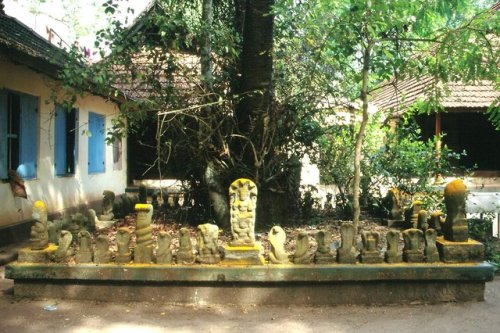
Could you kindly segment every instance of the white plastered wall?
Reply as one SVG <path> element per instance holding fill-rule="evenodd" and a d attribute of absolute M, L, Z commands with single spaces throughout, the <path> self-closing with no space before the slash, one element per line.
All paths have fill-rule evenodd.
<path fill-rule="evenodd" d="M 39 121 L 38 142 L 32 143 L 38 145 L 37 178 L 24 181 L 29 196 L 28 200 L 14 197 L 9 184 L 0 182 L 0 228 L 15 224 L 30 219 L 32 203 L 37 200 L 42 200 L 46 203 L 50 213 L 62 212 L 67 209 L 76 207 L 98 201 L 102 198 L 103 190 L 112 190 L 118 195 L 125 191 L 127 170 L 126 161 L 126 140 L 123 140 L 122 150 L 123 154 L 121 170 L 113 170 L 113 145 L 105 145 L 105 173 L 88 174 L 88 137 L 82 134 L 82 130 L 88 129 L 88 113 L 92 112 L 105 115 L 106 123 L 106 128 L 111 127 L 111 119 L 117 115 L 118 109 L 115 103 L 107 101 L 104 98 L 88 94 L 78 100 L 75 106 L 78 110 L 79 133 L 77 140 L 77 152 L 76 170 L 74 175 L 62 177 L 55 175 L 54 166 L 54 130 L 53 111 L 54 107 L 52 103 L 47 104 L 51 94 L 55 81 L 22 65 L 16 65 L 7 59 L 0 57 L 0 89 L 7 89 L 39 97 Z"/>

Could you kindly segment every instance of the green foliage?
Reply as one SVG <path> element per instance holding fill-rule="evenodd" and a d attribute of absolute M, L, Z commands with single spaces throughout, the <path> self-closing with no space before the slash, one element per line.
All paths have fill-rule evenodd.
<path fill-rule="evenodd" d="M 201 16 L 202 0 L 157 0 L 148 14 L 139 17 L 132 27 L 127 28 L 118 20 L 110 19 L 110 26 L 97 33 L 96 45 L 107 58 L 92 66 L 86 66 L 86 61 L 74 48 L 71 59 L 61 74 L 63 84 L 56 97 L 74 101 L 76 96 L 91 91 L 122 101 L 123 118 L 118 118 L 107 131 L 110 141 L 132 132 L 156 139 L 153 149 L 156 159 L 151 168 L 156 168 L 159 175 L 169 174 L 189 181 L 196 186 L 203 186 L 204 167 L 209 161 L 215 165 L 223 183 L 243 175 L 254 178 L 259 183 L 279 192 L 298 187 L 288 178 L 296 164 L 292 159 L 319 148 L 323 181 L 338 183 L 341 193 L 338 200 L 345 211 L 351 210 L 353 173 L 360 170 L 353 165 L 356 138 L 363 140 L 362 177 L 360 186 L 366 201 L 375 196 L 373 182 L 380 182 L 379 171 L 384 182 L 402 183 L 411 191 L 416 191 L 423 183 L 414 184 L 409 175 L 415 172 L 423 182 L 431 172 L 444 171 L 448 166 L 443 162 L 438 171 L 431 153 L 433 142 L 418 143 L 416 132 L 388 133 L 387 146 L 378 147 L 382 133 L 377 122 L 369 115 L 367 135 L 360 133 L 359 112 L 350 109 L 367 109 L 368 98 L 385 82 L 392 78 L 419 78 L 428 74 L 443 82 L 460 80 L 469 81 L 497 77 L 498 53 L 490 45 L 498 30 L 497 17 L 482 9 L 490 2 L 481 2 L 483 8 L 471 0 L 399 0 L 381 1 L 347 0 L 275 1 L 274 47 L 268 51 L 273 57 L 272 104 L 253 121 L 266 130 L 256 139 L 241 130 L 242 125 L 237 115 L 238 105 L 245 95 L 263 92 L 240 92 L 243 13 L 240 9 L 241 1 L 214 1 L 212 27 L 207 27 Z M 210 30 L 213 68 L 213 85 L 208 91 L 198 70 L 200 45 L 208 29 Z M 429 109 L 436 110 L 445 92 L 437 88 L 430 91 L 426 104 Z M 109 14 L 116 14 L 115 0 L 108 0 L 103 9 Z M 240 151 L 253 151 L 254 163 L 245 162 Z M 347 110 L 353 114 L 347 125 L 339 120 Z M 448 160 L 455 158 L 444 149 L 441 157 Z M 249 6 L 258 2 L 246 1 Z M 364 105 L 357 105 L 361 97 Z"/>
<path fill-rule="evenodd" d="M 428 183 L 430 178 L 437 174 L 446 175 L 451 174 L 461 155 L 452 151 L 446 146 L 441 147 L 441 152 L 437 157 L 436 148 L 438 138 L 435 136 L 427 141 L 422 140 L 418 126 L 411 118 L 406 118 L 393 130 L 389 128 L 386 132 L 387 137 L 385 145 L 375 154 L 369 157 L 372 172 L 381 176 L 384 180 L 387 186 L 396 187 L 405 192 L 412 194 L 423 191 Z"/>
<path fill-rule="evenodd" d="M 494 214 L 485 214 L 484 218 L 476 219 L 478 218 L 468 219 L 468 223 L 469 233 L 470 238 L 480 241 L 485 247 L 485 253 L 484 251 L 485 260 L 488 261 L 496 267 L 497 271 L 500 271 L 500 243 L 499 239 L 492 236 L 492 229 Z"/>

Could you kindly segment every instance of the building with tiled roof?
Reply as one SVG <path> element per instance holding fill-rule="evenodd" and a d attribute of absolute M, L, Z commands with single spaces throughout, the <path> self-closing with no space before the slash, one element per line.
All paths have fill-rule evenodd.
<path fill-rule="evenodd" d="M 379 109 L 390 113 L 393 117 L 397 117 L 403 113 L 418 100 L 426 100 L 432 95 L 434 86 L 433 78 L 429 77 L 418 79 L 410 79 L 387 85 L 376 94 L 371 102 Z M 474 84 L 465 84 L 458 82 L 449 83 L 446 89 L 441 89 L 443 94 L 441 104 L 446 110 L 455 109 L 459 109 L 471 112 L 484 112 L 484 109 L 498 103 L 500 96 L 500 92 L 496 90 L 491 82 L 481 81 Z"/>
<path fill-rule="evenodd" d="M 90 92 L 80 95 L 69 110 L 54 102 L 53 96 L 60 100 L 64 96 L 58 74 L 63 67 L 66 52 L 51 43 L 15 18 L 5 14 L 2 1 L 0 0 L 0 212 L 0 247 L 6 244 L 13 234 L 18 241 L 29 236 L 29 228 L 31 224 L 32 202 L 42 200 L 46 203 L 49 214 L 75 212 L 80 207 L 100 207 L 103 190 L 111 190 L 118 194 L 123 193 L 127 184 L 126 141 L 110 145 L 105 144 L 106 128 L 111 127 L 112 121 L 120 111 L 117 102 Z M 24 188 L 27 195 L 19 195 L 14 188 Z M 20 235 L 12 229 L 22 230 Z"/>
<path fill-rule="evenodd" d="M 459 82 L 449 83 L 446 88 L 438 87 L 442 95 L 440 102 L 444 111 L 427 114 L 416 115 L 415 118 L 422 131 L 422 139 L 426 140 L 437 134 L 444 134 L 443 143 L 457 152 L 465 151 L 467 155 L 461 158 L 461 165 L 476 170 L 480 173 L 494 175 L 500 174 L 500 131 L 497 131 L 487 118 L 486 112 L 489 107 L 498 107 L 500 99 L 500 93 L 491 82 L 481 81 L 474 84 L 464 84 Z M 397 119 L 407 112 L 416 102 L 428 100 L 433 93 L 436 86 L 432 77 L 425 77 L 420 79 L 408 79 L 386 85 L 376 93 L 371 102 L 380 110 L 387 113 L 389 118 Z"/>
<path fill-rule="evenodd" d="M 57 77 L 57 71 L 62 67 L 65 52 L 60 49 L 43 38 L 30 28 L 15 18 L 9 16 L 2 12 L 0 12 L 1 17 L 0 22 L 0 51 L 3 55 L 8 57 L 16 62 L 27 66 L 37 71 L 42 72 L 53 77 Z"/>

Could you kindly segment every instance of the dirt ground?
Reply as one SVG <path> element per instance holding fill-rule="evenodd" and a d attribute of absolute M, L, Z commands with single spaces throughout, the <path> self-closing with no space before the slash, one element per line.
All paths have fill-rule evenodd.
<path fill-rule="evenodd" d="M 500 275 L 492 282 L 486 283 L 485 302 L 447 303 L 435 305 L 352 306 L 322 307 L 304 307 L 291 304 L 287 307 L 263 306 L 254 307 L 196 306 L 175 306 L 158 303 L 141 302 L 125 303 L 114 303 L 60 300 L 16 300 L 12 294 L 13 281 L 3 278 L 3 267 L 0 267 L 0 333 L 19 332 L 68 332 L 72 333 L 93 332 L 229 332 L 299 332 L 303 333 L 312 332 L 441 332 L 495 332 L 500 326 Z"/>

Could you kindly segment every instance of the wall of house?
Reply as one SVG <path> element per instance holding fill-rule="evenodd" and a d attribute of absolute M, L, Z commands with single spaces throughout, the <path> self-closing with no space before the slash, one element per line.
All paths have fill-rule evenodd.
<path fill-rule="evenodd" d="M 75 106 L 78 110 L 78 124 L 76 168 L 73 175 L 63 176 L 56 176 L 54 168 L 54 120 L 53 115 L 54 105 L 48 101 L 56 82 L 44 75 L 36 72 L 25 66 L 15 64 L 4 58 L 0 57 L 0 89 L 6 89 L 35 96 L 39 98 L 39 126 L 37 142 L 32 143 L 38 147 L 37 174 L 35 179 L 25 180 L 25 184 L 28 195 L 28 200 L 13 196 L 9 183 L 0 182 L 0 228 L 16 224 L 31 219 L 32 203 L 37 200 L 43 200 L 47 205 L 49 213 L 62 212 L 69 209 L 101 201 L 103 190 L 111 190 L 118 194 L 124 193 L 127 181 L 126 154 L 126 140 L 123 140 L 122 153 L 122 165 L 120 171 L 113 163 L 113 145 L 105 145 L 105 173 L 88 174 L 88 136 L 81 133 L 88 128 L 88 123 L 89 112 L 105 115 L 105 124 L 106 128 L 111 126 L 111 119 L 117 115 L 118 111 L 117 105 L 97 96 L 89 95 L 79 98 Z"/>

